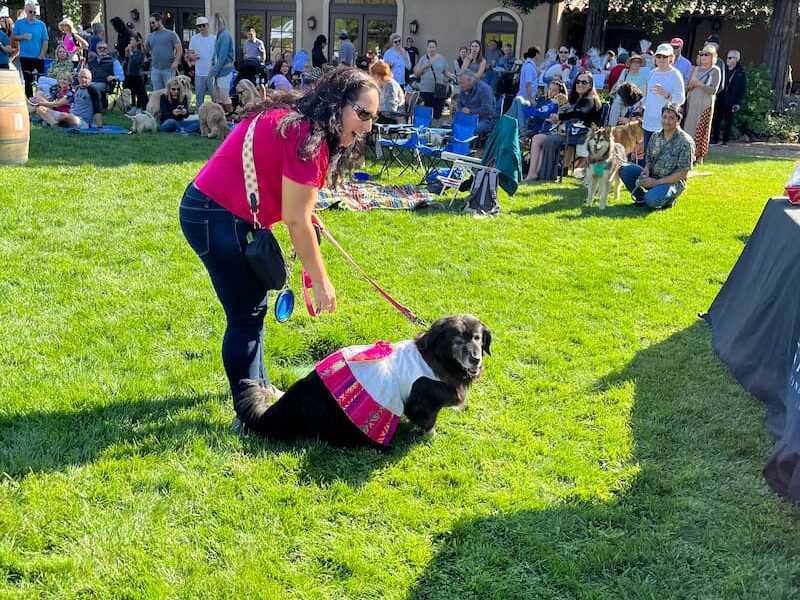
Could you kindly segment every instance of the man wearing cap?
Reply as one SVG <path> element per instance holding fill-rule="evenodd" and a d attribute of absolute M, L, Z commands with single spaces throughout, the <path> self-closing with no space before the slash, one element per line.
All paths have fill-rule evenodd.
<path fill-rule="evenodd" d="M 671 38 L 670 45 L 672 46 L 675 58 L 673 65 L 682 75 L 684 85 L 685 87 L 691 77 L 692 64 L 691 61 L 681 54 L 685 43 L 678 37 Z"/>
<path fill-rule="evenodd" d="M 644 132 L 644 145 L 647 146 L 650 137 L 653 133 L 661 130 L 662 124 L 661 108 L 668 103 L 673 103 L 681 106 L 685 101 L 685 90 L 681 74 L 672 65 L 674 57 L 673 49 L 670 44 L 664 43 L 657 47 L 654 57 L 656 68 L 651 71 L 647 78 L 646 89 L 642 90 L 645 95 L 642 101 L 644 108 L 643 126 Z"/>
<path fill-rule="evenodd" d="M 678 196 L 685 190 L 688 174 L 694 161 L 695 145 L 691 137 L 679 126 L 682 116 L 681 106 L 675 103 L 667 103 L 661 110 L 661 131 L 653 133 L 646 148 L 644 168 L 634 164 L 627 164 L 620 168 L 619 175 L 628 190 L 632 193 L 634 204 L 645 204 L 652 208 L 669 208 L 673 206 Z"/>
<path fill-rule="evenodd" d="M 196 27 L 198 31 L 191 38 L 189 44 L 189 51 L 195 56 L 195 82 L 196 106 L 198 107 L 204 103 L 207 94 L 213 98 L 213 91 L 210 85 L 209 74 L 214 53 L 216 36 L 211 33 L 208 18 L 201 16 L 196 19 Z"/>
<path fill-rule="evenodd" d="M 717 102 L 720 102 L 720 96 L 725 88 L 726 82 L 725 76 L 726 74 L 726 66 L 725 62 L 721 57 L 720 49 L 721 43 L 719 36 L 715 34 L 709 34 L 706 39 L 705 43 L 713 45 L 717 51 L 717 57 L 716 65 L 720 70 L 722 77 L 717 94 Z"/>
<path fill-rule="evenodd" d="M 400 33 L 391 33 L 390 40 L 391 47 L 384 52 L 383 59 L 391 69 L 394 79 L 403 87 L 406 82 L 405 76 L 406 70 L 410 70 L 412 65 L 409 54 L 402 46 L 402 39 Z"/>
<path fill-rule="evenodd" d="M 340 44 L 338 54 L 339 62 L 341 65 L 352 66 L 355 64 L 356 55 L 356 51 L 355 47 L 349 38 L 346 28 L 339 31 L 338 36 L 340 40 Z"/>
<path fill-rule="evenodd" d="M 32 84 L 34 71 L 44 75 L 44 58 L 47 52 L 49 37 L 45 24 L 37 18 L 38 5 L 34 2 L 28 1 L 24 7 L 26 18 L 17 20 L 13 26 L 12 35 L 12 41 L 18 41 L 20 46 L 19 59 L 23 73 L 25 85 L 25 93 L 28 98 L 33 96 Z"/>

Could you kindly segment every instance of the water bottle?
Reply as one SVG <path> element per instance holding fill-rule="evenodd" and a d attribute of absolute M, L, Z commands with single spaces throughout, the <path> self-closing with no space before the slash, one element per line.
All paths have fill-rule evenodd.
<path fill-rule="evenodd" d="M 34 96 L 37 93 L 38 89 L 38 80 L 39 76 L 38 74 L 38 70 L 35 68 L 32 75 L 32 88 L 34 92 Z"/>

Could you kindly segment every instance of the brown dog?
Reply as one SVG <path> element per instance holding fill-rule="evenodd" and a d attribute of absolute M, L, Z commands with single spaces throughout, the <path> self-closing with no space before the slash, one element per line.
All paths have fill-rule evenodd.
<path fill-rule="evenodd" d="M 612 134 L 615 143 L 620 144 L 625 148 L 626 155 L 630 155 L 638 145 L 643 143 L 644 137 L 644 132 L 642 128 L 642 124 L 640 120 L 632 120 L 627 124 L 612 127 Z"/>
<path fill-rule="evenodd" d="M 205 137 L 212 138 L 224 139 L 230 131 L 227 125 L 224 110 L 219 104 L 207 102 L 201 105 L 198 111 L 198 115 L 200 123 L 200 134 Z"/>

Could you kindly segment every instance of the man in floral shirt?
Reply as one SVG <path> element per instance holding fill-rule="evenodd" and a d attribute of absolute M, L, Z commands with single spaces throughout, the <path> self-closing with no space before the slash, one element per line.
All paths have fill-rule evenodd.
<path fill-rule="evenodd" d="M 679 126 L 682 116 L 682 108 L 674 103 L 668 103 L 661 110 L 662 131 L 653 133 L 646 150 L 645 168 L 632 164 L 624 165 L 620 170 L 620 178 L 631 193 L 635 204 L 645 204 L 652 208 L 669 208 L 673 206 L 677 198 L 685 189 L 689 171 L 694 163 L 695 147 L 693 139 Z"/>

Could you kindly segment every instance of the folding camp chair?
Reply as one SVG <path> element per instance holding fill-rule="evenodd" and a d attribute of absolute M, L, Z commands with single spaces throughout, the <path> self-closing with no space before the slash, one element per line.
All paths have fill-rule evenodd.
<path fill-rule="evenodd" d="M 378 176 L 385 173 L 392 164 L 396 163 L 402 167 L 401 176 L 409 168 L 424 170 L 420 156 L 419 149 L 424 143 L 422 135 L 430 126 L 433 116 L 433 108 L 417 105 L 414 109 L 414 118 L 411 127 L 396 126 L 395 128 L 384 126 L 390 137 L 377 140 L 383 152 L 384 162 Z M 409 155 L 404 163 L 405 152 Z M 397 137 L 391 137 L 392 132 Z M 400 137 L 405 135 L 409 137 Z"/>
<path fill-rule="evenodd" d="M 443 195 L 448 188 L 454 189 L 453 200 L 457 197 L 459 189 L 467 177 L 481 170 L 497 173 L 499 185 L 510 195 L 514 194 L 523 175 L 522 173 L 517 120 L 503 114 L 498 120 L 487 142 L 482 159 L 448 152 L 441 153 L 441 159 L 454 162 L 446 176 L 440 176 L 436 178 L 443 184 Z"/>
<path fill-rule="evenodd" d="M 441 157 L 444 152 L 468 157 L 473 152 L 471 143 L 478 138 L 475 134 L 478 122 L 478 116 L 474 114 L 468 114 L 461 112 L 455 112 L 453 118 L 452 129 L 446 137 L 443 144 L 436 146 L 424 145 L 419 148 L 419 152 L 423 161 L 427 163 L 425 172 L 419 184 L 424 182 L 430 173 L 436 170 Z"/>

